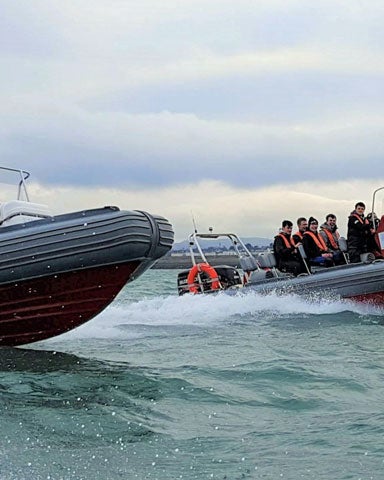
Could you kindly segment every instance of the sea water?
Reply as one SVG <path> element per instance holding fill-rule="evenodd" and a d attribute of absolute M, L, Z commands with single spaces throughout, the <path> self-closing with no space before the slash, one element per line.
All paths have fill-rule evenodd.
<path fill-rule="evenodd" d="M 21 348 L 0 349 L 0 405 L 1 409 L 0 480 L 27 480 L 206 479 L 236 480 L 241 479 L 384 479 L 384 315 L 380 309 L 327 298 L 307 300 L 294 296 L 248 294 L 177 297 L 175 270 L 151 270 L 124 289 L 114 303 L 89 323 L 60 337 Z"/>

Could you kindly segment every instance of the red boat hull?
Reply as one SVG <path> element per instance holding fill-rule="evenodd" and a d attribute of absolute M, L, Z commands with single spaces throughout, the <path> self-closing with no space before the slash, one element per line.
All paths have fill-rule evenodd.
<path fill-rule="evenodd" d="M 125 264 L 112 265 L 69 272 L 6 285 L 0 287 L 0 346 L 14 346 L 38 341 L 62 334 L 86 322 L 98 314 L 110 303 L 129 280 L 139 265 L 140 261 L 133 261 Z"/>
<path fill-rule="evenodd" d="M 350 297 L 350 299 L 356 302 L 359 302 L 377 306 L 384 307 L 384 293 L 383 291 L 375 293 L 367 294 L 366 294 Z"/>

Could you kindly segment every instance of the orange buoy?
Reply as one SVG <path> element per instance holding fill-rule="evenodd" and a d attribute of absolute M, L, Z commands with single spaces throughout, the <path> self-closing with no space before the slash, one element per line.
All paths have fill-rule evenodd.
<path fill-rule="evenodd" d="M 198 285 L 196 282 L 197 275 L 202 272 L 203 272 L 209 276 L 211 283 L 211 290 L 216 290 L 220 289 L 220 284 L 216 270 L 212 266 L 207 263 L 200 263 L 193 266 L 190 271 L 188 275 L 187 280 L 188 287 L 190 292 L 195 294 L 199 292 Z"/>

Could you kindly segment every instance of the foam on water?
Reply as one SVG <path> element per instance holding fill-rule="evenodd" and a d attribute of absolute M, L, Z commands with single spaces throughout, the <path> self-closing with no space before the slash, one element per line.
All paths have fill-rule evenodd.
<path fill-rule="evenodd" d="M 383 468 L 382 442 L 383 434 L 383 366 L 384 350 L 380 323 L 383 313 L 378 309 L 333 298 L 262 295 L 251 292 L 234 296 L 225 294 L 177 297 L 176 292 L 176 271 L 151 271 L 124 289 L 112 305 L 90 322 L 68 334 L 27 348 L 3 349 L 1 383 L 2 433 L 0 444 L 0 479 L 47 479 L 86 480 L 149 479 L 166 480 L 180 478 L 184 480 L 263 479 L 307 480 L 360 478 L 380 480 Z"/>
<path fill-rule="evenodd" d="M 242 317 L 256 319 L 263 323 L 267 319 L 284 319 L 294 316 L 303 317 L 325 315 L 333 315 L 347 311 L 361 317 L 383 315 L 382 309 L 369 305 L 356 303 L 346 300 L 322 297 L 305 298 L 295 295 L 288 295 L 284 296 L 273 293 L 263 295 L 253 292 L 230 295 L 223 293 L 215 295 L 203 295 L 199 296 L 185 295 L 180 297 L 173 295 L 152 297 L 132 302 L 128 302 L 123 299 L 116 305 L 112 305 L 90 322 L 65 335 L 64 339 L 77 338 L 123 338 L 135 338 L 139 334 L 124 328 L 131 325 L 162 326 L 182 325 L 197 326 L 211 326 L 229 322 L 234 318 Z"/>

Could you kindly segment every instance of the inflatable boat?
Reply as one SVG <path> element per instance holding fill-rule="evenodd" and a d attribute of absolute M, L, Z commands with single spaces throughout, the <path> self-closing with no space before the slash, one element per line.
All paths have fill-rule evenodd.
<path fill-rule="evenodd" d="M 17 194 L 15 199 L 0 204 L 0 346 L 11 346 L 25 344 L 49 338 L 64 333 L 90 320 L 110 304 L 126 283 L 133 281 L 170 250 L 173 243 L 173 230 L 169 222 L 163 217 L 136 210 L 120 210 L 116 205 L 53 216 L 47 206 L 30 202 L 25 184 L 29 172 L 0 167 L 0 172 L 12 172 L 18 176 Z"/>
<path fill-rule="evenodd" d="M 383 258 L 378 258 L 372 253 L 362 254 L 360 263 L 349 263 L 348 258 L 346 241 L 341 241 L 340 246 L 346 259 L 346 264 L 329 268 L 321 267 L 311 267 L 302 249 L 303 262 L 307 265 L 307 272 L 296 276 L 278 271 L 275 257 L 272 251 L 266 251 L 253 255 L 239 237 L 233 233 L 200 233 L 196 231 L 189 236 L 189 246 L 192 265 L 190 269 L 182 271 L 178 274 L 178 292 L 180 296 L 186 293 L 198 294 L 222 291 L 230 293 L 251 290 L 264 294 L 275 292 L 279 294 L 295 294 L 307 296 L 320 295 L 326 295 L 384 306 L 384 214 L 376 227 L 375 238 L 379 252 Z M 202 240 L 225 240 L 230 242 L 233 252 L 237 257 L 237 267 L 217 264 L 213 265 L 208 262 L 201 245 Z M 374 200 L 376 193 L 384 187 L 374 191 Z"/>

